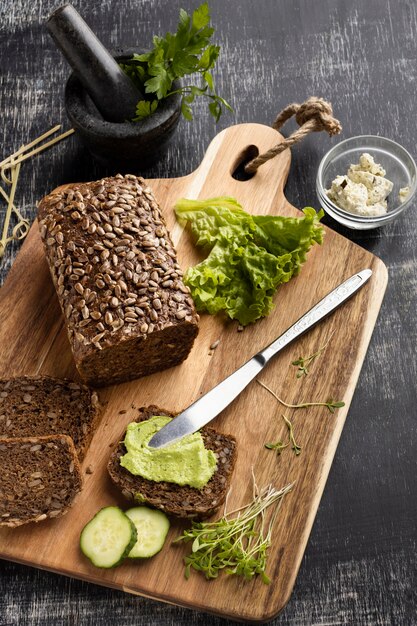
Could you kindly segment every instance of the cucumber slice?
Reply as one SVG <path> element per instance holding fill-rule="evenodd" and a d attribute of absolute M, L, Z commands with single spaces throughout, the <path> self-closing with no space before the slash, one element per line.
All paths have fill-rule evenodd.
<path fill-rule="evenodd" d="M 131 519 L 135 526 L 137 531 L 137 540 L 127 557 L 131 558 L 148 558 L 153 556 L 162 549 L 169 529 L 169 521 L 166 515 L 160 511 L 141 506 L 132 508 L 126 511 L 126 515 Z"/>
<path fill-rule="evenodd" d="M 109 568 L 114 567 L 120 563 L 130 552 L 136 541 L 137 537 L 136 527 L 120 508 L 113 506 L 109 506 L 101 509 L 83 529 L 80 538 L 80 547 L 85 556 L 87 556 L 95 566 L 102 568 Z"/>

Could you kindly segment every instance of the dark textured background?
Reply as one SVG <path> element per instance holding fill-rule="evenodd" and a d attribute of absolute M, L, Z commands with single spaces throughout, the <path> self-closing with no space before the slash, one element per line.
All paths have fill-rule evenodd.
<path fill-rule="evenodd" d="M 389 268 L 390 282 L 291 600 L 274 625 L 300 626 L 357 624 L 410 626 L 416 623 L 416 545 L 417 489 L 416 453 L 417 243 L 415 206 L 394 223 L 374 232 L 357 233 L 343 229 L 326 218 L 327 223 L 380 257 Z M 331 100 L 344 128 L 343 138 L 359 134 L 381 134 L 398 141 L 417 157 L 416 91 L 417 81 L 417 2 L 404 0 L 279 0 L 210 0 L 213 21 L 222 52 L 216 73 L 218 91 L 232 103 L 236 113 L 225 115 L 216 127 L 202 104 L 196 107 L 194 124 L 183 122 L 167 157 L 145 175 L 149 177 L 181 176 L 196 168 L 215 132 L 233 123 L 250 122 L 271 123 L 276 113 L 289 102 L 317 94 Z M 44 21 L 58 3 L 51 0 L 0 0 L 0 99 L 2 158 L 59 121 L 67 127 L 63 105 L 63 85 L 69 69 L 46 33 Z M 227 624 L 226 620 L 150 601 L 11 563 L 0 562 L 0 625 L 116 625 Z M 91 0 L 87 3 L 76 0 L 75 5 L 107 46 L 150 46 L 152 34 L 175 28 L 179 7 L 194 8 L 199 3 L 186 0 Z M 16 202 L 33 218 L 35 201 L 60 183 L 93 179 L 108 173 L 94 164 L 74 137 L 22 167 Z M 335 141 L 317 133 L 295 149 L 286 195 L 295 206 L 316 205 L 315 176 L 320 158 Z M 20 246 L 15 244 L 0 263 L 0 277 L 3 281 Z"/>

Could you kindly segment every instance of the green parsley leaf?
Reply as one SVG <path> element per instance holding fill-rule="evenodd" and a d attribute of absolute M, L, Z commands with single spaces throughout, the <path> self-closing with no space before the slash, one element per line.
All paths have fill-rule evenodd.
<path fill-rule="evenodd" d="M 219 103 L 217 100 L 213 100 L 213 101 L 209 103 L 209 109 L 215 120 L 217 123 L 219 119 L 221 114 L 221 108 Z"/>
<path fill-rule="evenodd" d="M 213 67 L 219 55 L 220 51 L 220 47 L 213 45 L 209 45 L 203 53 L 198 63 L 197 69 L 206 71 Z"/>
<path fill-rule="evenodd" d="M 205 81 L 212 92 L 214 89 L 214 85 L 213 78 L 210 72 L 206 71 L 203 73 L 203 77 Z"/>
<path fill-rule="evenodd" d="M 193 118 L 191 109 L 186 102 L 184 98 L 181 104 L 181 112 L 184 118 L 188 121 L 192 121 Z"/>
<path fill-rule="evenodd" d="M 199 30 L 206 26 L 210 23 L 210 15 L 209 11 L 208 2 L 204 3 L 194 11 L 192 18 L 192 24 L 194 29 Z"/>
<path fill-rule="evenodd" d="M 148 101 L 143 100 L 138 102 L 136 109 L 136 115 L 133 121 L 139 121 L 145 118 L 150 116 L 157 108 L 158 104 L 158 100 Z"/>
<path fill-rule="evenodd" d="M 154 65 L 150 70 L 150 72 L 153 77 L 146 81 L 145 86 L 145 93 L 155 93 L 158 99 L 159 100 L 163 99 L 166 95 L 172 83 L 172 81 L 164 67 L 161 65 Z"/>

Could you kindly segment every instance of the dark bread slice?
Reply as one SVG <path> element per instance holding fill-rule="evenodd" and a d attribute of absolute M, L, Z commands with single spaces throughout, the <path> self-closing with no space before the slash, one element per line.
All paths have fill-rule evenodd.
<path fill-rule="evenodd" d="M 81 470 L 73 442 L 69 436 L 55 436 L 19 438 L 0 438 L 0 526 L 16 527 L 31 522 L 38 522 L 48 518 L 54 518 L 64 515 L 72 504 L 75 497 L 82 487 Z"/>
<path fill-rule="evenodd" d="M 135 476 L 120 465 L 120 458 L 127 452 L 122 440 L 111 454 L 108 465 L 108 471 L 112 480 L 121 490 L 123 494 L 127 499 L 144 502 L 167 513 L 180 518 L 196 518 L 203 519 L 212 515 L 224 501 L 227 493 L 236 458 L 236 441 L 233 436 L 222 434 L 208 427 L 204 427 L 201 432 L 206 448 L 215 452 L 217 456 L 217 470 L 207 484 L 201 490 L 187 486 L 180 486 L 173 483 L 149 481 L 139 476 Z M 165 415 L 173 418 L 175 414 L 155 406 L 139 408 L 139 415 L 135 421 L 140 422 L 151 418 L 156 415 Z"/>
<path fill-rule="evenodd" d="M 80 461 L 83 458 L 95 430 L 100 414 L 100 409 L 97 393 L 84 385 L 65 379 L 57 379 L 46 376 L 23 376 L 18 378 L 0 379 L 0 437 L 26 437 L 64 434 L 69 436 L 73 439 Z"/>

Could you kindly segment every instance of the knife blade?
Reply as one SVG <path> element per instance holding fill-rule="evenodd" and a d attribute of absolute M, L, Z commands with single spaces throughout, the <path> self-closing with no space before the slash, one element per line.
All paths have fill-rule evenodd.
<path fill-rule="evenodd" d="M 198 430 L 211 421 L 233 401 L 241 392 L 262 370 L 277 353 L 324 318 L 331 313 L 355 293 L 368 281 L 372 274 L 372 270 L 365 269 L 352 276 L 330 292 L 312 308 L 275 340 L 225 379 L 179 414 L 153 436 L 147 444 L 154 449 L 164 447 Z"/>

